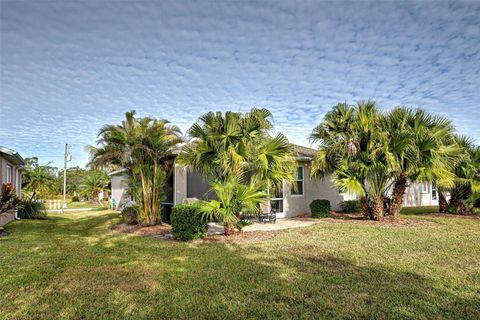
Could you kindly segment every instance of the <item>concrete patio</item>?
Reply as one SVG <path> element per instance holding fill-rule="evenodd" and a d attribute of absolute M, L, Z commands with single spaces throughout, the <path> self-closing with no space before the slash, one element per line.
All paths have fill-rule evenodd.
<path fill-rule="evenodd" d="M 306 218 L 283 218 L 277 220 L 275 224 L 271 222 L 264 223 L 256 221 L 252 221 L 253 223 L 243 228 L 243 232 L 264 231 L 274 231 L 288 229 L 292 228 L 307 227 L 322 222 L 318 219 Z M 223 224 L 219 223 L 209 223 L 208 234 L 223 234 Z"/>

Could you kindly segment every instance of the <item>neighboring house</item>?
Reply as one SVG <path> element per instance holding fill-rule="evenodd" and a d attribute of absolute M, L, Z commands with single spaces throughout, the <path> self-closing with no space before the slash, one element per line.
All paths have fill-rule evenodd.
<path fill-rule="evenodd" d="M 403 205 L 406 207 L 427 206 L 438 206 L 438 193 L 435 187 L 430 183 L 423 182 L 425 183 L 410 183 L 405 192 Z"/>
<path fill-rule="evenodd" d="M 4 147 L 0 146 L 0 184 L 8 183 L 12 183 L 15 188 L 18 197 L 21 197 L 21 193 L 22 191 L 21 187 L 22 183 L 21 172 L 20 172 L 25 163 L 24 159 L 15 151 L 11 149 Z M 4 225 L 14 219 L 15 219 L 15 213 L 4 213 L 0 215 L 0 227 Z"/>
<path fill-rule="evenodd" d="M 278 218 L 299 216 L 310 212 L 309 204 L 315 199 L 326 199 L 330 200 L 333 210 L 337 210 L 340 201 L 356 199 L 356 195 L 339 193 L 333 184 L 330 177 L 319 180 L 310 179 L 310 172 L 311 166 L 316 150 L 309 148 L 295 145 L 294 148 L 296 153 L 297 171 L 296 190 L 292 188 L 287 182 L 284 182 L 282 190 L 273 190 L 271 201 L 262 208 L 264 211 L 275 210 Z M 212 196 L 209 192 L 210 187 L 200 174 L 193 171 L 188 167 L 179 164 L 175 164 L 173 174 L 167 186 L 167 198 L 163 205 L 171 205 L 180 204 L 185 202 L 192 198 L 203 199 L 210 199 Z M 117 209 L 121 208 L 125 203 L 133 200 L 128 194 L 126 190 L 128 184 L 126 180 L 125 170 L 118 170 L 109 174 L 112 178 L 111 184 L 112 194 L 112 200 L 114 199 Z"/>

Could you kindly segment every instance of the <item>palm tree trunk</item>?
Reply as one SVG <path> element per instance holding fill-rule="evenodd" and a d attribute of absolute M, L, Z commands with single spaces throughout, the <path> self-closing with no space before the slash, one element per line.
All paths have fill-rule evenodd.
<path fill-rule="evenodd" d="M 445 194 L 443 192 L 439 192 L 439 212 L 442 213 L 447 213 L 448 211 L 448 203 L 446 199 Z"/>
<path fill-rule="evenodd" d="M 360 197 L 361 210 L 362 216 L 363 214 L 364 219 L 372 219 L 372 212 L 370 206 L 369 206 L 367 197 L 361 196 L 363 197 Z"/>
<path fill-rule="evenodd" d="M 396 219 L 396 218 L 400 212 L 401 208 L 402 208 L 403 198 L 407 185 L 407 178 L 405 175 L 401 174 L 400 176 L 395 182 L 392 194 L 392 201 L 391 201 L 389 210 L 388 214 L 391 218 Z"/>
<path fill-rule="evenodd" d="M 371 207 L 373 219 L 377 221 L 380 221 L 384 219 L 384 206 L 383 197 L 374 197 L 372 203 L 372 209 Z"/>
<path fill-rule="evenodd" d="M 231 222 L 225 222 L 224 225 L 224 234 L 227 236 L 233 235 L 235 232 L 234 224 Z"/>

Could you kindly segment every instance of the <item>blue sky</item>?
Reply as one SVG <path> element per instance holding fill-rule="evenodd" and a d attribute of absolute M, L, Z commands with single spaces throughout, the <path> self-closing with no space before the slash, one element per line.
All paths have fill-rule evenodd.
<path fill-rule="evenodd" d="M 432 112 L 441 113 L 453 119 L 460 132 L 480 140 L 480 1 L 450 3 L 435 1 L 400 2 L 242 1 L 135 1 L 22 1 L 0 0 L 0 144 L 14 148 L 25 156 L 41 155 L 41 161 L 61 165 L 64 142 L 72 143 L 73 165 L 86 163 L 88 156 L 83 147 L 95 141 L 97 131 L 104 123 L 118 123 L 126 110 L 136 109 L 139 114 L 168 119 L 185 130 L 203 113 L 212 110 L 232 110 L 245 111 L 254 105 L 272 109 L 277 130 L 285 133 L 292 142 L 308 145 L 308 135 L 329 109 L 339 101 L 355 102 L 362 99 L 375 99 L 383 110 L 397 105 L 420 106 Z"/>

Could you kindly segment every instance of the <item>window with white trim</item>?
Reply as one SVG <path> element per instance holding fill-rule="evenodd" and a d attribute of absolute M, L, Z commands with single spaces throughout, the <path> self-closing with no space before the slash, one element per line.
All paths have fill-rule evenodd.
<path fill-rule="evenodd" d="M 432 188 L 431 192 L 432 190 L 431 194 L 432 192 L 432 200 L 437 200 L 437 191 L 435 187 L 433 185 Z"/>
<path fill-rule="evenodd" d="M 297 166 L 297 172 L 296 177 L 295 184 L 291 191 L 291 194 L 294 195 L 303 195 L 304 193 L 304 168 L 303 166 L 299 166 L 298 168 Z"/>
<path fill-rule="evenodd" d="M 12 167 L 9 165 L 7 165 L 6 168 L 6 182 L 8 183 L 10 183 L 14 182 L 12 180 Z"/>

